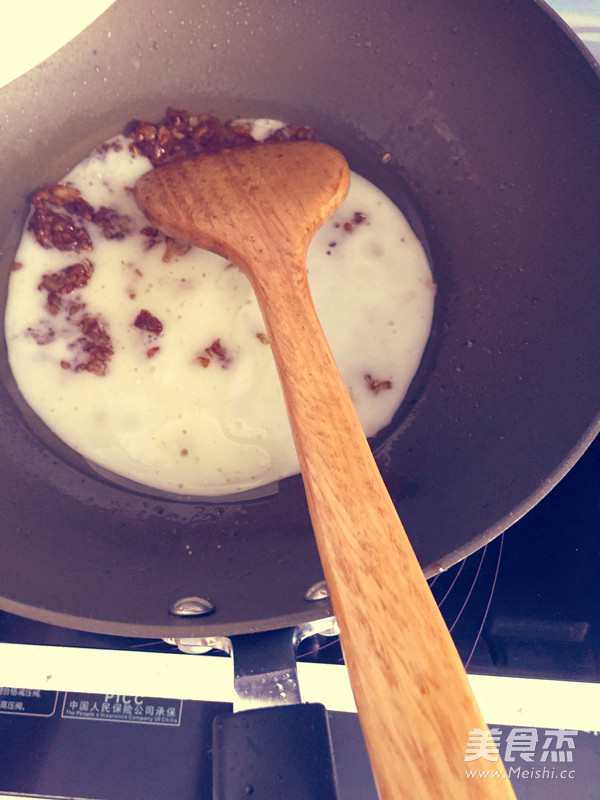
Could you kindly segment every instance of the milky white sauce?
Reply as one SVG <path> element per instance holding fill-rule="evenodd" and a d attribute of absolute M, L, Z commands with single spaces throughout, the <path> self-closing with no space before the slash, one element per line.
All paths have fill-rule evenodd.
<path fill-rule="evenodd" d="M 148 249 L 148 237 L 138 233 L 148 225 L 127 188 L 152 166 L 144 156 L 130 154 L 125 138 L 121 151 L 95 152 L 65 177 L 95 209 L 104 205 L 130 217 L 132 232 L 121 240 L 106 240 L 96 226 L 88 225 L 94 251 L 80 254 L 42 248 L 29 230 L 24 233 L 15 261 L 21 266 L 10 277 L 5 332 L 11 368 L 24 399 L 54 433 L 93 464 L 148 487 L 184 495 L 224 495 L 261 486 L 300 471 L 264 323 L 248 280 L 239 270 L 218 256 L 193 248 L 165 263 L 164 242 Z M 435 290 L 425 253 L 402 214 L 384 194 L 359 175 L 353 174 L 349 194 L 341 209 L 315 234 L 307 258 L 310 285 L 317 312 L 366 434 L 372 436 L 391 421 L 417 369 L 430 332 Z M 47 308 L 48 293 L 37 289 L 44 276 L 81 261 L 86 256 L 95 268 L 87 286 L 71 292 L 68 299 L 85 304 L 86 313 L 98 315 L 109 334 L 114 354 L 103 376 L 74 368 L 79 332 L 64 308 L 54 315 Z M 161 321 L 163 329 L 158 335 L 133 324 L 142 309 Z M 226 355 L 220 358 L 211 346 L 217 341 Z M 273 126 L 268 120 L 256 134 Z"/>

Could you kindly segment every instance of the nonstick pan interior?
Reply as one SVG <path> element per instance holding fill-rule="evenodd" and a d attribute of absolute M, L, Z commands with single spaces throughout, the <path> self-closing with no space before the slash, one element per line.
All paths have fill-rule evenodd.
<path fill-rule="evenodd" d="M 598 148 L 600 97 L 596 68 L 543 5 L 533 2 L 458 4 L 446 0 L 347 2 L 169 3 L 119 0 L 90 27 L 46 62 L 0 91 L 3 155 L 0 165 L 3 191 L 0 219 L 2 302 L 29 195 L 38 185 L 59 179 L 87 151 L 134 117 L 158 118 L 168 105 L 225 116 L 271 116 L 309 124 L 346 153 L 352 167 L 374 180 L 405 208 L 426 242 L 439 290 L 433 335 L 415 384 L 393 425 L 374 442 L 378 462 L 426 575 L 453 564 L 498 534 L 540 500 L 581 454 L 598 430 L 600 335 Z M 38 429 L 14 391 L 3 348 L 1 359 L 0 416 L 1 467 L 0 605 L 13 612 L 76 628 L 138 636 L 247 632 L 328 615 L 328 600 L 306 601 L 305 592 L 322 577 L 299 478 L 287 480 L 266 497 L 234 502 L 175 500 L 117 486 L 98 475 Z M 168 613 L 173 602 L 190 594 L 210 599 L 216 610 L 204 618 L 177 619 Z"/>

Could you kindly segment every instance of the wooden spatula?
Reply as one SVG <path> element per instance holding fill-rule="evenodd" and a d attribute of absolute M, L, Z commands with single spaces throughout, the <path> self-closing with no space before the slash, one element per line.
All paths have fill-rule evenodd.
<path fill-rule="evenodd" d="M 143 176 L 136 185 L 136 199 L 150 220 L 167 234 L 228 258 L 246 273 L 257 295 L 278 369 L 302 471 L 314 532 L 340 632 L 343 650 L 379 794 L 386 800 L 515 798 L 505 772 L 502 777 L 466 777 L 466 770 L 503 770 L 472 693 L 464 669 L 374 461 L 372 454 L 323 334 L 311 300 L 305 265 L 306 248 L 313 234 L 344 200 L 349 184 L 349 169 L 341 153 L 317 142 L 260 145 L 211 154 L 157 168 Z M 466 759 L 469 735 L 486 744 L 477 758 Z"/>

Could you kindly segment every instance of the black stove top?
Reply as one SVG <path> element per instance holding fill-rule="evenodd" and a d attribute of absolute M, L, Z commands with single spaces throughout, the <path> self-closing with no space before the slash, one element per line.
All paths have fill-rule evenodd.
<path fill-rule="evenodd" d="M 430 585 L 467 670 L 475 673 L 600 682 L 600 441 L 598 437 L 561 482 L 532 510 L 502 535 L 452 568 L 430 579 Z M 175 652 L 176 648 L 161 641 L 133 639 L 75 631 L 41 623 L 0 612 L 0 642 L 7 642 L 110 649 L 141 649 L 153 652 Z M 303 641 L 298 654 L 301 660 L 334 663 L 342 663 L 341 649 L 335 639 L 319 636 Z"/>
<path fill-rule="evenodd" d="M 468 673 L 600 683 L 600 437 L 545 499 L 505 533 L 457 565 L 431 579 L 430 584 Z M 148 722 L 156 723 L 157 709 L 162 708 L 161 724 L 87 725 L 84 738 L 73 725 L 79 704 L 91 709 L 105 698 L 73 692 L 24 692 L 0 688 L 0 774 L 0 789 L 10 796 L 79 797 L 99 800 L 188 798 L 198 800 L 211 797 L 209 756 L 212 719 L 225 704 L 147 698 L 138 709 L 138 723 L 152 709 Z M 599 800 L 600 736 L 580 731 L 577 741 L 577 782 L 551 780 L 560 776 L 557 765 L 539 764 L 537 779 L 525 771 L 514 784 L 519 800 Z M 0 642 L 168 653 L 178 651 L 166 642 L 100 635 L 60 628 L 0 612 Z M 333 712 L 329 715 L 342 800 L 373 800 L 376 796 L 356 715 Z M 301 642 L 297 660 L 330 664 L 343 663 L 338 639 L 318 634 Z M 31 716 L 10 712 L 9 704 L 31 710 Z M 536 731 L 542 748 L 544 730 Z M 512 732 L 499 726 L 503 737 Z"/>
<path fill-rule="evenodd" d="M 600 681 L 600 439 L 597 439 L 575 466 L 544 500 L 505 533 L 481 551 L 432 581 L 432 588 L 468 670 L 479 673 L 567 680 Z"/>

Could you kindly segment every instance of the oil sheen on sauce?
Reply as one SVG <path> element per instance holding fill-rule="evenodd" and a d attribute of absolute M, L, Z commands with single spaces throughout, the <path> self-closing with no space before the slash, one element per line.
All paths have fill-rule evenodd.
<path fill-rule="evenodd" d="M 102 320 L 114 353 L 104 375 L 64 366 L 75 363 L 81 335 L 68 311 L 49 312 L 47 292 L 38 289 L 44 275 L 56 273 L 87 255 L 42 248 L 32 233 L 24 231 L 11 275 L 4 327 L 11 369 L 24 399 L 46 425 L 96 469 L 162 492 L 196 496 L 221 496 L 262 487 L 299 471 L 283 398 L 261 315 L 248 280 L 236 267 L 216 255 L 194 248 L 164 261 L 165 243 L 149 246 L 146 221 L 133 200 L 131 189 L 138 177 L 152 167 L 146 157 L 129 153 L 126 139 L 115 138 L 122 148 L 95 151 L 65 177 L 93 207 L 107 206 L 130 218 L 130 232 L 122 239 L 106 239 L 95 226 L 89 226 L 94 270 L 88 284 L 69 293 L 69 302 Z M 391 421 L 418 367 L 430 332 L 436 290 L 425 253 L 401 212 L 378 188 L 353 172 L 347 201 L 315 235 L 306 257 L 313 300 L 331 348 L 367 436 L 373 436 Z M 161 331 L 134 324 L 142 312 L 161 323 Z"/>

